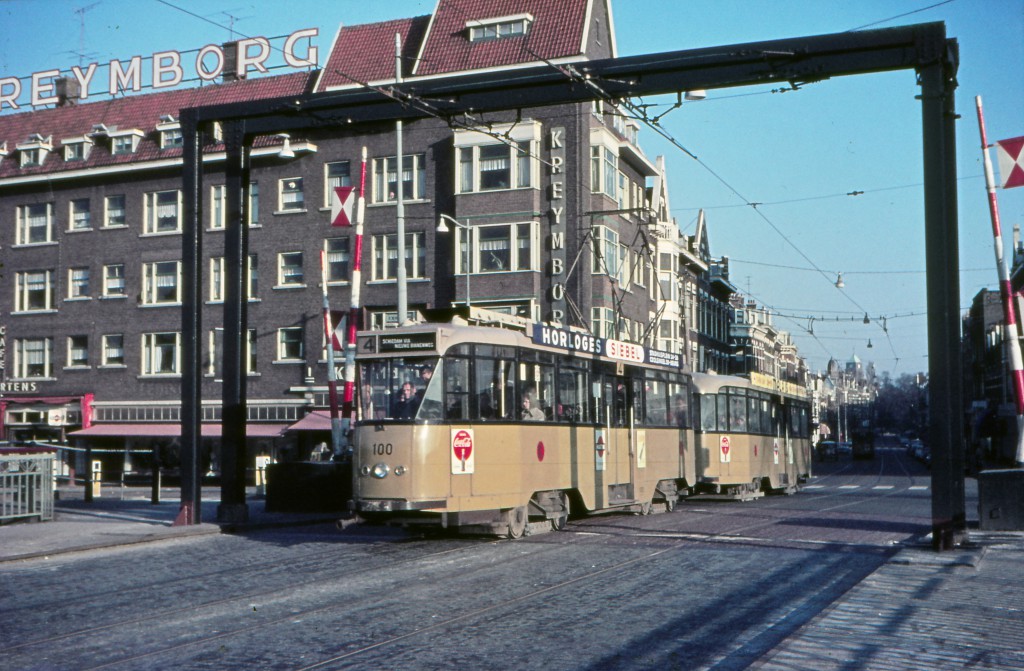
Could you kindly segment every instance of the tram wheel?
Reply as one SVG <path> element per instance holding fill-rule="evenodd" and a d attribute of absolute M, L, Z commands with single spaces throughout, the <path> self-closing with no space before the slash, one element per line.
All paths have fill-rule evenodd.
<path fill-rule="evenodd" d="M 528 514 L 526 506 L 521 506 L 511 509 L 507 512 L 508 520 L 508 537 L 511 539 L 517 539 L 522 537 L 525 533 L 528 523 Z"/>
<path fill-rule="evenodd" d="M 561 531 L 566 527 L 569 515 L 569 500 L 567 495 L 564 492 L 559 494 L 559 501 L 562 507 L 562 512 L 556 517 L 550 520 L 552 530 L 557 531 Z"/>
<path fill-rule="evenodd" d="M 652 514 L 653 510 L 653 505 L 650 501 L 640 504 L 639 514 L 644 516 Z"/>

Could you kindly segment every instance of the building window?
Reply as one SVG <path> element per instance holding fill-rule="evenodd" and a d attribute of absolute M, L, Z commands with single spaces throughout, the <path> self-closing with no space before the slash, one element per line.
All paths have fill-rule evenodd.
<path fill-rule="evenodd" d="M 327 281 L 331 283 L 349 282 L 351 275 L 350 238 L 329 238 L 325 240 L 326 265 Z"/>
<path fill-rule="evenodd" d="M 257 344 L 258 342 L 256 329 L 247 329 L 246 338 L 245 362 L 246 368 L 246 374 L 250 375 L 254 375 L 258 373 L 257 362 Z"/>
<path fill-rule="evenodd" d="M 593 261 L 592 270 L 593 274 L 606 274 L 613 278 L 618 278 L 620 273 L 620 249 L 618 233 L 605 226 L 594 226 Z"/>
<path fill-rule="evenodd" d="M 124 338 L 123 334 L 107 334 L 103 336 L 103 352 L 102 365 L 107 366 L 123 366 L 125 362 L 124 355 Z"/>
<path fill-rule="evenodd" d="M 303 343 L 304 335 L 302 327 L 287 327 L 278 329 L 277 350 L 277 360 L 280 362 L 299 362 L 304 361 L 304 348 Z"/>
<path fill-rule="evenodd" d="M 52 367 L 52 353 L 53 343 L 52 338 L 20 338 L 15 340 L 15 376 L 19 378 L 50 378 Z"/>
<path fill-rule="evenodd" d="M 92 144 L 84 141 L 75 141 L 64 143 L 64 160 L 67 162 L 84 161 L 88 155 L 88 150 Z"/>
<path fill-rule="evenodd" d="M 25 271 L 16 273 L 16 282 L 17 288 L 15 306 L 15 312 L 43 311 L 54 310 L 53 294 L 54 290 L 54 280 L 53 271 L 47 270 L 38 270 L 36 271 Z"/>
<path fill-rule="evenodd" d="M 615 152 L 608 148 L 600 145 L 593 145 L 591 149 L 591 190 L 595 193 L 603 193 L 618 201 L 617 188 L 618 166 L 618 157 Z"/>
<path fill-rule="evenodd" d="M 122 297 L 126 295 L 125 278 L 125 269 L 123 264 L 110 264 L 104 266 L 104 280 L 103 293 L 104 297 Z"/>
<path fill-rule="evenodd" d="M 88 267 L 69 268 L 68 289 L 68 300 L 81 299 L 85 299 L 90 297 L 90 271 Z"/>
<path fill-rule="evenodd" d="M 258 267 L 258 255 L 253 254 L 248 257 L 248 300 L 258 300 L 258 280 L 259 276 Z"/>
<path fill-rule="evenodd" d="M 325 164 L 325 188 L 324 193 L 325 199 L 324 208 L 330 208 L 334 195 L 334 189 L 340 187 L 348 187 L 352 186 L 349 161 L 339 161 Z"/>
<path fill-rule="evenodd" d="M 180 232 L 181 228 L 181 195 L 179 189 L 178 190 L 145 193 L 145 233 L 150 234 Z"/>
<path fill-rule="evenodd" d="M 69 231 L 75 231 L 87 230 L 91 229 L 91 220 L 90 201 L 88 198 L 70 200 Z"/>
<path fill-rule="evenodd" d="M 38 203 L 29 205 L 17 206 L 17 225 L 16 244 L 23 245 L 48 243 L 53 241 L 52 220 L 52 203 Z"/>
<path fill-rule="evenodd" d="M 458 229 L 456 263 L 456 273 L 466 273 L 465 258 L 466 239 L 469 235 L 473 243 L 473 272 L 482 273 L 537 270 L 539 262 L 536 251 L 539 247 L 539 229 L 536 223 L 526 222 L 525 223 L 476 226 L 468 230 L 462 228 Z"/>
<path fill-rule="evenodd" d="M 210 355 L 206 360 L 205 364 L 207 375 L 211 376 L 218 380 L 223 380 L 224 342 L 224 329 L 217 328 L 210 331 L 208 347 Z M 257 333 L 255 329 L 247 329 L 245 339 L 243 358 L 243 365 L 247 375 L 257 375 Z"/>
<path fill-rule="evenodd" d="M 147 263 L 143 265 L 143 288 L 142 301 L 143 305 L 172 304 L 180 304 L 181 299 L 180 294 L 181 261 L 167 261 L 161 262 Z"/>
<path fill-rule="evenodd" d="M 67 365 L 70 367 L 88 367 L 89 363 L 88 356 L 88 335 L 73 335 L 68 337 L 67 342 L 68 349 L 67 354 Z"/>
<path fill-rule="evenodd" d="M 125 196 L 122 195 L 105 196 L 105 208 L 104 227 L 110 228 L 123 227 L 127 225 L 126 217 Z"/>
<path fill-rule="evenodd" d="M 43 153 L 40 148 L 36 147 L 20 149 L 20 168 L 31 167 L 36 167 L 41 165 Z"/>
<path fill-rule="evenodd" d="M 210 291 L 209 300 L 212 302 L 222 302 L 224 299 L 224 257 L 214 257 L 210 259 L 210 270 L 209 274 L 210 282 Z"/>
<path fill-rule="evenodd" d="M 178 128 L 168 128 L 160 131 L 160 141 L 162 149 L 175 148 L 183 147 L 183 136 L 181 128 L 177 127 Z"/>
<path fill-rule="evenodd" d="M 533 21 L 533 17 L 528 14 L 519 15 L 483 21 L 476 21 L 468 22 L 469 40 L 473 42 L 492 40 L 504 38 L 524 36 L 528 32 Z"/>
<path fill-rule="evenodd" d="M 303 187 L 303 179 L 300 177 L 279 180 L 279 211 L 284 212 L 288 212 L 305 211 L 305 205 Z"/>
<path fill-rule="evenodd" d="M 530 188 L 534 182 L 531 152 L 532 141 L 523 141 L 510 144 L 502 143 L 459 148 L 459 193 L 517 188 Z"/>
<path fill-rule="evenodd" d="M 615 338 L 616 322 L 614 315 L 614 311 L 610 308 L 602 307 L 592 307 L 592 329 L 595 336 L 605 338 Z"/>
<path fill-rule="evenodd" d="M 137 136 L 133 134 L 115 136 L 111 138 L 113 155 L 125 155 L 134 153 L 137 140 Z"/>
<path fill-rule="evenodd" d="M 397 160 L 396 156 L 372 159 L 373 186 L 372 203 L 394 202 L 397 198 Z M 404 155 L 402 175 L 403 195 L 404 200 L 421 200 L 425 198 L 425 154 Z"/>
<path fill-rule="evenodd" d="M 226 192 L 224 185 L 211 186 L 211 212 L 210 229 L 225 229 L 226 211 L 225 196 Z"/>
<path fill-rule="evenodd" d="M 372 236 L 372 256 L 373 260 L 371 276 L 374 281 L 396 280 L 398 259 L 397 238 L 396 234 Z M 424 242 L 425 236 L 423 232 L 406 233 L 405 250 L 405 266 L 407 279 L 425 279 L 425 261 L 426 251 Z"/>
<path fill-rule="evenodd" d="M 303 252 L 286 252 L 278 254 L 278 287 L 304 287 Z"/>
<path fill-rule="evenodd" d="M 259 221 L 259 186 L 257 182 L 250 182 L 248 197 L 249 195 L 248 224 L 251 226 L 257 226 Z"/>
<path fill-rule="evenodd" d="M 180 342 L 181 336 L 179 332 L 171 332 L 167 333 L 142 333 L 142 375 L 173 375 L 178 374 L 180 367 Z"/>

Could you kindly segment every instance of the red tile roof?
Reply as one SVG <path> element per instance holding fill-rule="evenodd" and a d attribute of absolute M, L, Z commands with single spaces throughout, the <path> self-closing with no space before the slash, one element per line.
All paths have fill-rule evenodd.
<path fill-rule="evenodd" d="M 584 55 L 583 37 L 585 32 L 588 6 L 592 0 L 441 0 L 435 13 L 415 72 L 416 76 L 433 75 L 457 71 L 491 68 Z M 526 35 L 474 42 L 469 42 L 467 25 L 525 13 L 531 14 L 534 20 Z"/>
<path fill-rule="evenodd" d="M 154 93 L 130 95 L 112 99 L 0 116 L 0 144 L 7 143 L 8 156 L 0 159 L 0 179 L 131 163 L 181 156 L 181 148 L 161 150 L 156 126 L 164 115 L 173 115 L 177 120 L 180 109 L 196 106 L 251 101 L 310 92 L 315 73 L 296 73 L 207 85 L 199 88 L 183 89 Z M 112 156 L 108 142 L 95 142 L 86 161 L 64 162 L 61 140 L 90 134 L 95 124 L 103 124 L 110 130 L 125 131 L 136 128 L 144 133 L 134 154 Z M 51 138 L 53 150 L 41 166 L 20 168 L 20 160 L 14 148 L 35 134 Z"/>
<path fill-rule="evenodd" d="M 430 15 L 413 18 L 344 27 L 340 30 L 317 87 L 317 92 L 351 86 L 357 86 L 361 83 L 395 79 L 395 56 L 394 37 L 397 32 L 401 39 L 403 58 L 403 76 L 410 75 L 426 29 L 430 19 Z"/>

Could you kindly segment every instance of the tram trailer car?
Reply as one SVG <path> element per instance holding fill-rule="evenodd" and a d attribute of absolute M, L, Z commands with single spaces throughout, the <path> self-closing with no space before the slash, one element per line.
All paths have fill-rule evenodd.
<path fill-rule="evenodd" d="M 752 469 L 774 462 L 772 453 L 752 461 L 736 456 L 723 465 L 711 466 L 708 445 L 726 433 L 698 436 L 693 427 L 694 376 L 680 371 L 676 355 L 651 351 L 639 346 L 543 325 L 516 323 L 517 329 L 454 323 L 424 324 L 357 334 L 357 356 L 359 403 L 354 442 L 352 511 L 367 521 L 406 525 L 430 525 L 518 538 L 528 530 L 530 522 L 545 522 L 560 530 L 571 514 L 616 510 L 649 513 L 656 505 L 672 511 L 679 499 L 700 490 L 735 496 L 744 483 L 732 483 L 736 472 L 753 482 Z M 765 469 L 767 481 L 791 492 L 801 467 L 782 458 L 783 468 Z M 742 387 L 748 380 L 714 376 Z"/>

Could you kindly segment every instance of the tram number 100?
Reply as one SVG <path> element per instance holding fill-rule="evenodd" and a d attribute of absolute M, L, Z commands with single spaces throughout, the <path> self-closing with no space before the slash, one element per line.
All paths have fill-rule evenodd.
<path fill-rule="evenodd" d="M 377 456 L 388 455 L 392 455 L 393 451 L 393 445 L 390 443 L 374 443 L 372 446 L 372 450 L 373 454 Z"/>

